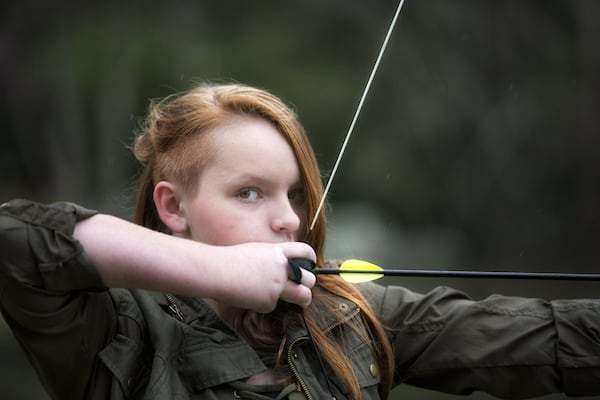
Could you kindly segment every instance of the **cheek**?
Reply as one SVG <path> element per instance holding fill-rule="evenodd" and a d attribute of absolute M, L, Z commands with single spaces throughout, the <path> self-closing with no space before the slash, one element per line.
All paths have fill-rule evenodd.
<path fill-rule="evenodd" d="M 190 229 L 191 239 L 201 242 L 214 245 L 229 245 L 235 235 L 236 228 L 233 223 L 228 223 L 226 218 L 216 218 L 212 216 L 217 214 L 211 215 L 203 215 L 193 221 L 190 225 Z"/>
<path fill-rule="evenodd" d="M 257 241 L 257 224 L 244 218 L 240 215 L 236 213 L 232 213 L 227 210 L 219 209 L 197 215 L 190 227 L 191 239 L 213 245 L 218 245 L 222 246 L 239 244 L 253 241 Z"/>

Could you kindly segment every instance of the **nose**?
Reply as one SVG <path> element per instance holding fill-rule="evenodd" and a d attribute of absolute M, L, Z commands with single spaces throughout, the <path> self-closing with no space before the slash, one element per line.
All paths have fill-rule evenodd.
<path fill-rule="evenodd" d="M 276 204 L 273 210 L 271 221 L 271 229 L 276 232 L 281 232 L 295 234 L 298 230 L 301 223 L 301 219 L 294 208 L 287 196 L 285 196 L 277 200 Z"/>

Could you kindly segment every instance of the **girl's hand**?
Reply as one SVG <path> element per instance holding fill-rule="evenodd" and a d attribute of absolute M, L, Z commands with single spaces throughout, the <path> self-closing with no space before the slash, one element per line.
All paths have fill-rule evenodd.
<path fill-rule="evenodd" d="M 312 299 L 311 288 L 315 285 L 316 277 L 309 271 L 303 269 L 300 283 L 295 282 L 296 277 L 288 260 L 292 258 L 303 258 L 315 261 L 316 257 L 312 247 L 298 241 L 278 244 L 262 243 L 249 243 L 228 247 L 215 248 L 225 254 L 219 259 L 228 260 L 227 265 L 221 265 L 224 276 L 221 282 L 226 284 L 226 288 L 221 289 L 226 293 L 219 300 L 232 306 L 263 312 L 271 312 L 276 306 L 279 299 L 305 307 L 309 305 Z"/>

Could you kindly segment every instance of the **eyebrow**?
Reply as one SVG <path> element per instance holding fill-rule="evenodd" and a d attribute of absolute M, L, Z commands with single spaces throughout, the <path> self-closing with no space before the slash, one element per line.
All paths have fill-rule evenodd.
<path fill-rule="evenodd" d="M 239 181 L 257 181 L 261 183 L 267 183 L 271 180 L 263 176 L 256 174 L 245 172 L 237 173 L 231 174 L 224 180 L 228 183 L 235 183 Z"/>
<path fill-rule="evenodd" d="M 224 179 L 227 184 L 235 184 L 241 182 L 256 182 L 261 185 L 268 185 L 272 184 L 273 180 L 267 177 L 252 173 L 244 172 L 231 174 Z M 300 187 L 304 186 L 301 178 L 296 181 L 292 183 L 289 187 Z"/>

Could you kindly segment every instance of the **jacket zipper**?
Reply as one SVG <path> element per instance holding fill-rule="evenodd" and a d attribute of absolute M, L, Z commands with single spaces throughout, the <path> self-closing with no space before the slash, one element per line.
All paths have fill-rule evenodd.
<path fill-rule="evenodd" d="M 172 295 L 168 293 L 165 292 L 164 294 L 169 304 L 169 310 L 172 315 L 177 319 L 182 322 L 184 321 L 184 315 L 180 308 L 179 308 Z"/>
<path fill-rule="evenodd" d="M 312 400 L 314 399 L 310 393 L 306 384 L 301 377 L 299 372 L 296 367 L 295 363 L 294 363 L 292 354 L 293 350 L 293 346 L 298 342 L 302 340 L 308 340 L 308 337 L 301 337 L 294 339 L 290 344 L 288 348 L 288 363 L 290 366 L 295 378 L 296 378 L 308 400 Z"/>

